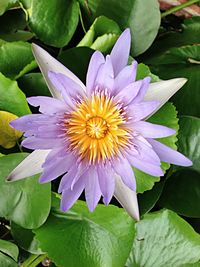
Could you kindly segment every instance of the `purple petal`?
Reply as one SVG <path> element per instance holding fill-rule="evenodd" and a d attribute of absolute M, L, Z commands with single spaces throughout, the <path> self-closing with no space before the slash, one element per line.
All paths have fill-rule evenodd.
<path fill-rule="evenodd" d="M 100 66 L 97 76 L 96 75 L 95 87 L 95 89 L 97 85 L 100 89 L 107 89 L 111 92 L 112 92 L 114 84 L 114 76 L 112 63 L 110 57 L 111 56 L 106 56 L 106 60 L 105 63 Z"/>
<path fill-rule="evenodd" d="M 40 183 L 43 183 L 51 181 L 55 179 L 61 175 L 67 172 L 72 165 L 73 163 L 74 165 L 74 158 L 69 154 L 62 158 L 55 158 L 53 164 L 49 165 L 49 167 L 46 163 L 42 176 L 40 178 Z"/>
<path fill-rule="evenodd" d="M 90 61 L 87 74 L 86 81 L 86 88 L 88 96 L 90 96 L 95 87 L 95 82 L 97 75 L 98 72 L 100 67 L 105 61 L 104 57 L 101 52 L 97 51 L 95 52 L 94 52 L 90 60 Z"/>
<path fill-rule="evenodd" d="M 90 211 L 92 212 L 95 208 L 99 201 L 101 196 L 101 192 L 98 179 L 98 175 L 95 167 L 92 166 L 84 175 L 84 176 L 88 178 L 86 180 L 85 191 L 85 195 L 87 204 Z"/>
<path fill-rule="evenodd" d="M 85 178 L 83 175 L 77 182 L 72 191 L 70 188 L 64 191 L 63 190 L 61 201 L 61 210 L 64 212 L 69 210 L 73 205 L 79 197 L 81 194 L 85 186 Z"/>
<path fill-rule="evenodd" d="M 154 165 L 158 165 L 160 167 L 161 162 L 159 157 L 153 149 L 152 147 L 144 138 L 140 137 L 140 139 L 136 138 L 134 140 L 134 145 L 138 146 L 137 147 L 138 155 L 136 157 L 142 161 L 145 162 L 147 162 Z M 135 156 L 134 154 L 133 156 Z"/>
<path fill-rule="evenodd" d="M 72 191 L 73 189 L 73 188 L 76 183 L 79 179 L 85 172 L 87 170 L 87 166 L 81 163 L 77 164 L 79 165 L 77 166 L 75 161 L 73 162 L 75 163 L 70 166 L 71 167 L 66 175 L 63 176 L 60 183 L 58 191 L 60 193 L 64 190 L 71 188 Z"/>
<path fill-rule="evenodd" d="M 32 149 L 51 149 L 57 146 L 61 147 L 62 145 L 63 147 L 63 141 L 62 139 L 46 138 L 39 138 L 32 136 L 34 137 L 29 137 L 22 141 L 21 145 L 27 148 Z"/>
<path fill-rule="evenodd" d="M 30 136 L 37 134 L 40 127 L 45 127 L 50 126 L 48 127 L 55 125 L 55 128 L 58 123 L 59 123 L 60 119 L 60 117 L 56 115 L 50 116 L 51 115 L 36 114 L 32 114 L 24 116 L 12 121 L 10 124 L 13 127 L 21 131 L 23 131 L 26 133 L 23 135 L 27 137 Z"/>
<path fill-rule="evenodd" d="M 45 161 L 42 166 L 43 168 L 47 168 L 46 167 L 48 168 L 51 165 L 55 163 L 55 159 L 58 159 L 63 158 L 67 156 L 66 148 L 64 147 L 60 148 L 56 148 L 52 149 L 50 153 L 48 155 Z M 71 157 L 72 157 L 71 153 L 70 156 Z"/>
<path fill-rule="evenodd" d="M 58 92 L 56 87 L 52 83 L 48 76 L 48 72 L 51 71 L 58 72 L 56 73 L 61 73 L 73 80 L 84 90 L 85 90 L 85 88 L 84 84 L 80 81 L 78 77 L 76 76 L 68 69 L 62 64 L 54 58 L 48 53 L 43 49 L 37 45 L 36 44 L 32 44 L 33 54 L 34 55 L 39 66 L 46 82 L 50 90 L 52 95 L 56 98 L 61 99 L 60 93 Z"/>
<path fill-rule="evenodd" d="M 138 94 L 134 100 L 134 103 L 138 103 L 142 101 L 143 101 L 143 100 L 150 85 L 151 78 L 149 77 L 147 77 L 142 80 L 143 82 L 143 84 Z"/>
<path fill-rule="evenodd" d="M 119 157 L 121 158 L 115 159 L 113 160 L 112 164 L 115 171 L 121 178 L 122 180 L 131 190 L 136 191 L 136 182 L 133 170 L 131 167 L 131 166 L 127 159 L 123 157 Z"/>
<path fill-rule="evenodd" d="M 98 172 L 99 183 L 100 187 L 103 197 L 104 204 L 107 205 L 109 204 L 113 195 L 115 187 L 115 179 L 114 177 L 115 175 L 112 169 L 112 167 L 107 165 L 101 166 L 99 166 L 97 170 Z"/>
<path fill-rule="evenodd" d="M 117 102 L 118 101 L 119 101 L 125 104 L 126 105 L 128 105 L 135 97 L 138 93 L 142 84 L 142 81 L 137 81 L 135 82 L 130 84 L 126 87 L 119 91 L 119 92 L 116 96 L 115 98 Z"/>
<path fill-rule="evenodd" d="M 57 73 L 50 71 L 48 75 L 49 75 L 49 78 L 54 85 L 57 89 L 59 91 L 60 91 L 67 105 L 68 105 L 73 108 L 74 108 L 74 105 L 72 99 L 77 100 L 84 97 L 85 95 L 83 89 L 75 82 L 66 76 L 60 73 Z"/>
<path fill-rule="evenodd" d="M 164 174 L 162 170 L 159 166 L 151 164 L 152 163 L 144 162 L 144 161 L 137 158 L 138 157 L 131 156 L 133 157 L 129 157 L 128 159 L 131 165 L 136 168 L 144 172 L 153 176 L 163 176 Z"/>
<path fill-rule="evenodd" d="M 115 88 L 115 94 L 116 94 L 122 90 L 124 88 L 128 86 L 135 81 L 137 67 L 137 63 L 135 60 L 132 64 L 132 65 L 127 66 L 123 69 L 121 71 L 117 76 L 115 79 L 114 90 Z"/>
<path fill-rule="evenodd" d="M 15 128 L 21 131 L 25 131 L 30 129 L 30 125 L 36 120 L 36 121 L 38 120 L 42 120 L 42 121 L 47 117 L 41 114 L 28 114 L 30 115 L 26 115 L 16 119 L 10 122 L 10 125 Z"/>
<path fill-rule="evenodd" d="M 133 121 L 138 121 L 147 118 L 153 112 L 155 111 L 160 104 L 159 102 L 155 101 L 151 101 L 147 102 L 142 102 L 129 105 L 128 109 L 128 113 L 132 118 Z"/>
<path fill-rule="evenodd" d="M 132 125 L 133 128 L 136 132 L 140 133 L 143 137 L 152 138 L 160 138 L 170 136 L 176 133 L 177 132 L 173 129 L 169 128 L 165 126 L 154 124 L 144 121 L 140 121 L 138 122 L 134 122 Z"/>
<path fill-rule="evenodd" d="M 70 167 L 69 171 L 63 176 L 60 182 L 58 190 L 58 193 L 62 193 L 64 191 L 69 190 L 67 189 L 73 190 L 73 188 L 71 186 L 73 181 L 75 177 L 77 172 L 76 168 L 73 167 L 75 166 L 71 167 Z"/>
<path fill-rule="evenodd" d="M 131 40 L 130 29 L 126 29 L 120 36 L 114 46 L 110 54 L 114 69 L 114 71 L 115 77 L 127 64 L 130 51 Z"/>
<path fill-rule="evenodd" d="M 31 97 L 27 98 L 28 103 L 33 106 L 35 107 L 40 106 L 39 110 L 41 113 L 52 114 L 60 112 L 65 112 L 67 108 L 65 103 L 63 101 L 50 97 L 41 96 L 37 96 L 35 97 Z"/>
<path fill-rule="evenodd" d="M 58 137 L 63 136 L 64 132 L 59 125 L 50 125 L 52 124 L 38 127 L 38 129 L 33 133 L 37 136 L 35 137 L 42 138 L 60 138 Z"/>
<path fill-rule="evenodd" d="M 176 151 L 165 145 L 157 141 L 152 139 L 148 139 L 149 143 L 153 146 L 153 148 L 160 158 L 161 160 L 162 161 L 182 166 L 192 166 L 192 161 L 190 160 L 182 154 L 177 151 Z"/>

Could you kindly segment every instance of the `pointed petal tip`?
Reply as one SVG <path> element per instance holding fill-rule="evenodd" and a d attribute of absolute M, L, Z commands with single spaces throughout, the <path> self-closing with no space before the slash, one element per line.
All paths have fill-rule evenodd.
<path fill-rule="evenodd" d="M 32 52 L 36 60 L 37 60 L 37 56 L 42 49 L 40 46 L 34 43 L 31 44 L 32 48 Z"/>
<path fill-rule="evenodd" d="M 139 221 L 140 219 L 139 209 L 138 204 L 137 197 L 137 193 L 128 188 L 122 181 L 121 177 L 118 175 L 116 175 L 115 178 L 115 190 L 114 195 L 115 197 L 126 211 L 134 220 Z"/>
<path fill-rule="evenodd" d="M 179 164 L 180 166 L 187 167 L 191 167 L 193 164 L 193 162 L 182 154 L 183 158 L 181 164 Z"/>
<path fill-rule="evenodd" d="M 126 38 L 131 38 L 131 33 L 130 28 L 126 28 L 122 33 L 122 34 L 125 38 L 126 35 Z"/>

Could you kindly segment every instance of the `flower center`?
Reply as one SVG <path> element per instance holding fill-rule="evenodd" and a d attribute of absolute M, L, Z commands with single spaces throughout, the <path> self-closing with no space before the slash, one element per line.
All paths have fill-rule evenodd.
<path fill-rule="evenodd" d="M 86 122 L 86 133 L 87 133 L 89 137 L 99 139 L 104 138 L 107 132 L 108 128 L 107 123 L 103 118 L 99 117 L 94 117 L 90 119 Z"/>
<path fill-rule="evenodd" d="M 68 138 L 70 145 L 70 149 L 77 153 L 80 158 L 88 161 L 93 164 L 97 162 L 104 161 L 113 157 L 119 153 L 122 148 L 128 146 L 129 136 L 129 131 L 126 125 L 127 118 L 125 113 L 123 109 L 113 101 L 111 97 L 104 94 L 93 94 L 90 99 L 83 100 L 81 103 L 77 104 L 77 108 L 69 114 L 65 116 L 66 137 Z"/>

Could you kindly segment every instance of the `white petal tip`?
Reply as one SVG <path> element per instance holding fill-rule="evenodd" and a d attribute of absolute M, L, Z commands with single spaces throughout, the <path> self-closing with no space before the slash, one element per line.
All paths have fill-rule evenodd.
<path fill-rule="evenodd" d="M 160 102 L 160 106 L 150 115 L 152 115 L 161 107 L 178 91 L 187 81 L 187 79 L 185 78 L 173 78 L 175 79 L 166 80 L 158 81 L 160 82 L 151 83 L 147 92 L 144 98 L 145 101 L 158 101 Z"/>
<path fill-rule="evenodd" d="M 137 198 L 137 194 L 126 186 L 122 181 L 120 177 L 121 176 L 116 175 L 115 178 L 115 191 L 114 195 L 119 202 L 126 211 L 134 220 L 139 221 L 140 219 L 138 203 Z"/>

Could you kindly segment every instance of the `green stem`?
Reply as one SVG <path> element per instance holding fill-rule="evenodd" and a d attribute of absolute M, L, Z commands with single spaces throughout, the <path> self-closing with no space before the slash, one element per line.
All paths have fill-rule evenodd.
<path fill-rule="evenodd" d="M 33 254 L 21 264 L 21 267 L 35 267 L 43 260 L 48 256 L 45 254 L 39 255 L 35 255 Z"/>
<path fill-rule="evenodd" d="M 190 0 L 180 5 L 174 7 L 168 10 L 161 14 L 161 18 L 162 18 L 170 14 L 174 13 L 187 7 L 195 3 L 199 2 L 199 0 Z"/>
<path fill-rule="evenodd" d="M 86 30 L 84 24 L 81 10 L 80 5 L 79 8 L 79 14 L 80 20 L 82 27 L 83 30 L 86 35 Z"/>

